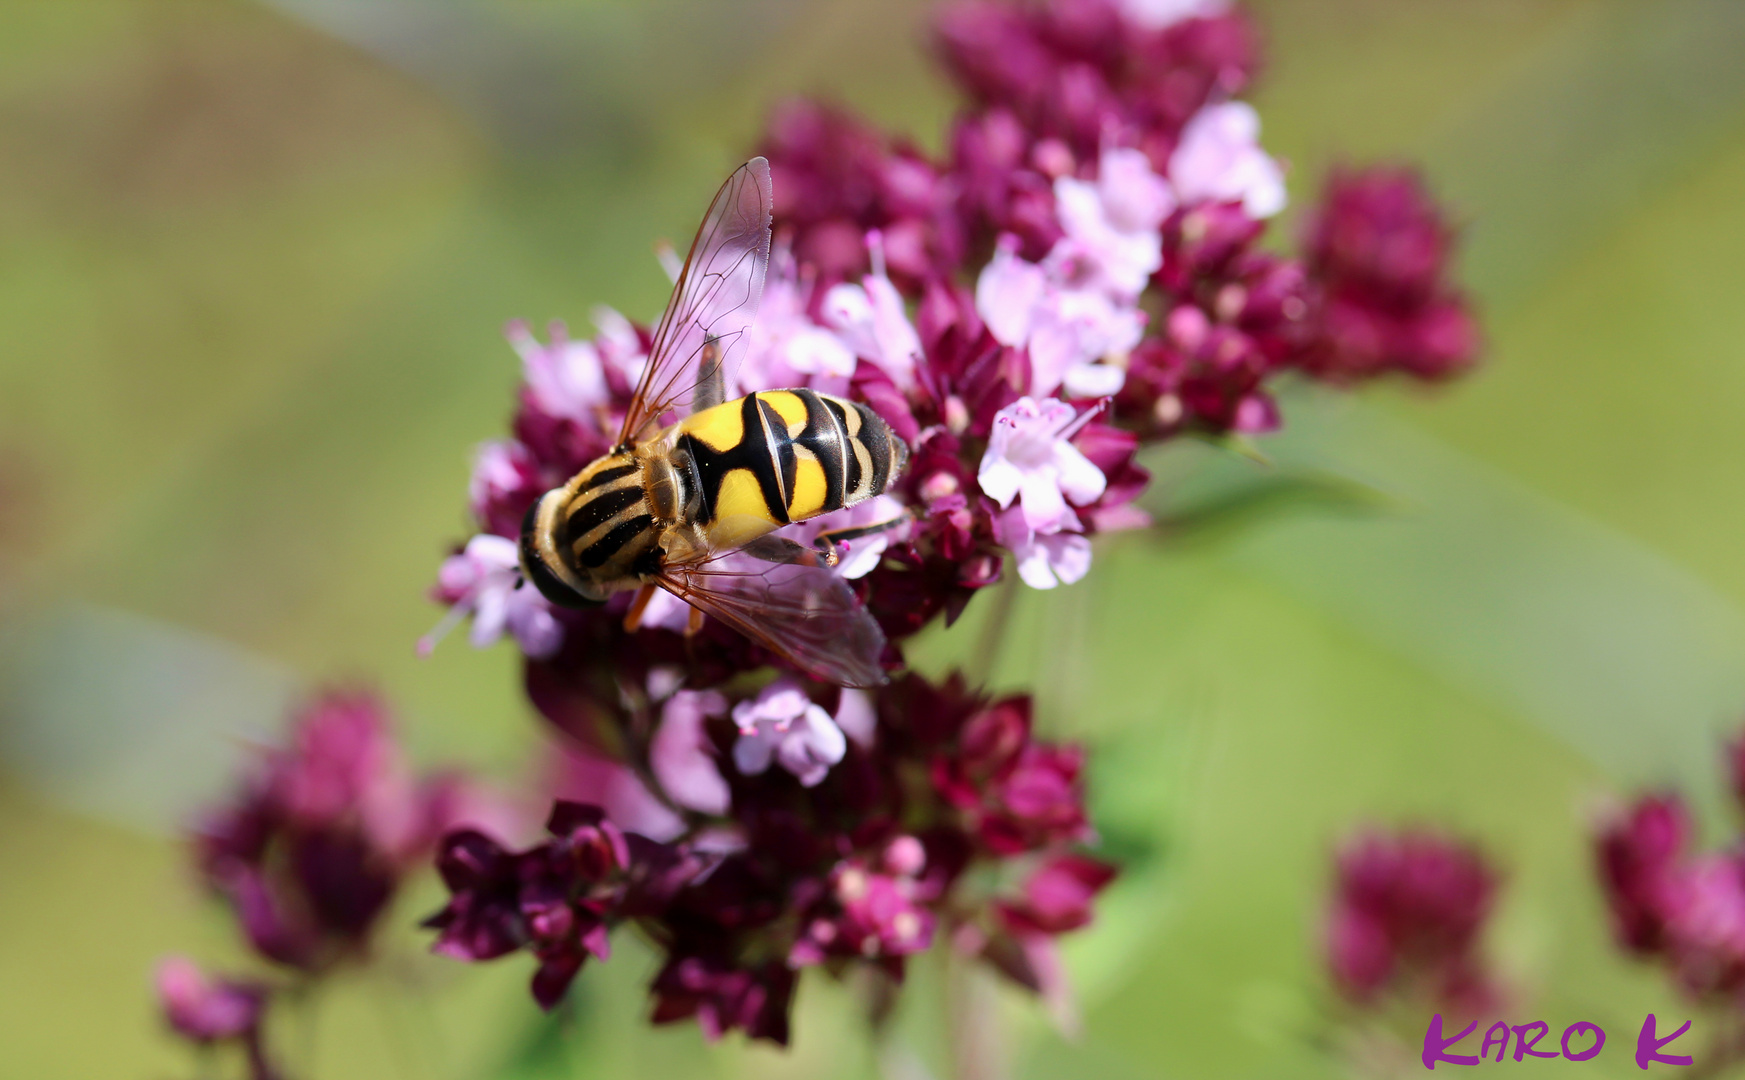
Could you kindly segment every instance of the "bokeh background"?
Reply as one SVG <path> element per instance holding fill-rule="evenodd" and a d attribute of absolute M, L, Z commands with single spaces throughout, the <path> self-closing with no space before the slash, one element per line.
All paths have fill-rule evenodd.
<path fill-rule="evenodd" d="M 457 638 L 423 661 L 411 646 L 439 614 L 423 595 L 462 518 L 471 447 L 502 429 L 518 367 L 499 330 L 511 316 L 584 325 L 596 302 L 650 319 L 667 292 L 651 243 L 687 239 L 701 206 L 782 95 L 818 92 L 935 147 L 954 102 L 920 47 L 927 7 L 914 0 L 448 0 L 9 0 L 0 19 L 0 1077 L 181 1076 L 193 1062 L 158 1026 L 148 973 L 166 952 L 241 965 L 227 920 L 188 880 L 178 830 L 301 689 L 340 679 L 383 685 L 420 761 L 463 761 L 515 783 L 540 745 L 508 645 L 476 653 Z M 1482 306 L 1491 348 L 1478 374 L 1435 394 L 1381 387 L 1354 400 L 1294 389 L 1270 470 L 1197 444 L 1163 449 L 1152 506 L 1198 526 L 1104 543 L 1084 584 L 1019 602 L 997 683 L 1035 686 L 1046 727 L 1093 743 L 1093 798 L 1106 849 L 1129 869 L 1070 952 L 1085 1033 L 1066 1041 L 1014 996 L 1007 1052 L 1019 1077 L 1332 1076 L 1338 1066 L 1303 1037 L 1326 1004 L 1316 941 L 1333 841 L 1354 821 L 1438 821 L 1482 840 L 1509 872 L 1489 949 L 1526 1001 L 1515 1021 L 1600 1022 L 1613 1043 L 1597 1061 L 1513 1067 L 1624 1076 L 1643 1013 L 1680 1014 L 1670 989 L 1611 950 L 1583 839 L 1597 799 L 1659 782 L 1701 793 L 1713 834 L 1725 832 L 1715 748 L 1745 707 L 1745 8 L 1728 0 L 1259 0 L 1270 60 L 1255 100 L 1301 206 L 1332 162 L 1418 159 L 1465 226 L 1464 274 Z M 789 1054 L 642 1026 L 649 958 L 631 942 L 579 981 L 573 1010 L 547 1023 L 524 997 L 522 960 L 471 969 L 420 956 L 421 937 L 405 928 L 382 969 L 344 980 L 313 1007 L 291 1051 L 307 1077 L 875 1076 L 848 993 L 809 977 Z M 929 1054 L 939 981 L 923 964 L 900 1021 L 918 1055 Z M 974 612 L 918 654 L 942 669 L 981 631 Z M 395 913 L 404 928 L 434 904 L 426 886 Z"/>

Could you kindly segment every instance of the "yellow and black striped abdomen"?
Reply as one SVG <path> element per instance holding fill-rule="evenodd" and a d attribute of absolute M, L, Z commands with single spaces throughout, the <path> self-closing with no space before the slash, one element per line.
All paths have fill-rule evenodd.
<path fill-rule="evenodd" d="M 763 391 L 696 413 L 677 424 L 675 448 L 689 455 L 701 498 L 696 518 L 715 549 L 738 547 L 778 527 L 855 504 L 882 493 L 899 476 L 907 461 L 908 449 L 883 420 L 865 405 L 806 389 Z"/>

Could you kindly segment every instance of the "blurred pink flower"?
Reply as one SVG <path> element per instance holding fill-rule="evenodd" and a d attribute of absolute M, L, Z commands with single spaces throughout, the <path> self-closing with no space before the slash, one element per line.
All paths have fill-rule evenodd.
<path fill-rule="evenodd" d="M 731 793 L 716 763 L 715 750 L 705 731 L 706 718 L 727 715 L 729 706 L 726 698 L 718 692 L 677 690 L 661 706 L 661 720 L 650 747 L 650 766 L 661 787 L 675 803 L 692 810 L 718 816 L 727 814 Z"/>
<path fill-rule="evenodd" d="M 1092 182 L 1064 176 L 1054 182 L 1058 216 L 1065 236 L 1048 255 L 1051 262 L 1075 264 L 1077 280 L 1129 299 L 1137 297 L 1162 261 L 1160 227 L 1176 203 L 1167 183 L 1152 171 L 1144 154 L 1137 150 L 1109 149 L 1102 153 L 1098 178 Z"/>
<path fill-rule="evenodd" d="M 549 343 L 539 343 L 524 322 L 514 321 L 508 324 L 505 333 L 523 361 L 524 379 L 536 406 L 550 415 L 578 421 L 591 420 L 596 409 L 608 402 L 609 391 L 600 355 L 592 341 L 570 339 L 564 322 L 554 321 L 548 327 Z"/>
<path fill-rule="evenodd" d="M 1494 1006 L 1499 993 L 1478 952 L 1479 937 L 1494 905 L 1499 877 L 1476 847 L 1424 828 L 1393 832 L 1365 828 L 1343 843 L 1337 856 L 1334 898 L 1325 926 L 1325 946 L 1332 979 L 1341 992 L 1358 1003 L 1369 1003 L 1388 990 L 1415 989 L 1427 991 L 1434 1005 L 1466 1016 Z"/>
<path fill-rule="evenodd" d="M 1051 589 L 1060 584 L 1071 584 L 1083 578 L 1088 572 L 1092 557 L 1090 540 L 1083 535 L 1076 517 L 1069 511 L 1040 529 L 1031 528 L 1021 507 L 1013 507 L 998 515 L 994 522 L 995 540 L 1013 553 L 1021 580 L 1032 588 Z"/>
<path fill-rule="evenodd" d="M 468 638 L 475 647 L 486 647 L 508 630 L 526 655 L 542 658 L 556 653 L 563 643 L 563 628 L 554 615 L 550 604 L 537 590 L 526 585 L 520 570 L 517 542 L 494 533 L 474 536 L 462 551 L 445 561 L 439 572 L 437 591 L 440 600 L 451 605 L 450 614 L 436 630 L 419 641 L 420 654 L 428 654 L 453 622 L 470 614 L 474 621 Z"/>
<path fill-rule="evenodd" d="M 888 375 L 899 390 L 908 391 L 915 387 L 914 369 L 922 351 L 919 337 L 909 320 L 902 297 L 886 274 L 882 235 L 876 230 L 868 234 L 868 247 L 872 254 L 873 271 L 862 278 L 862 284 L 843 283 L 833 286 L 825 295 L 821 309 L 823 322 L 834 329 L 857 355 L 877 365 Z"/>
<path fill-rule="evenodd" d="M 773 760 L 797 777 L 804 786 L 811 787 L 822 781 L 832 765 L 841 761 L 848 747 L 845 736 L 826 710 L 811 701 L 795 681 L 783 677 L 766 688 L 757 697 L 733 706 L 733 720 L 741 732 L 733 751 L 735 765 L 743 775 L 757 775 L 766 771 Z"/>
<path fill-rule="evenodd" d="M 172 1028 L 191 1041 L 204 1043 L 243 1038 L 257 1030 L 267 995 L 264 989 L 252 984 L 209 979 L 190 958 L 168 957 L 160 963 L 156 975 L 157 992 L 165 1017 Z"/>
<path fill-rule="evenodd" d="M 1273 216 L 1285 207 L 1286 197 L 1283 173 L 1277 163 L 1259 147 L 1260 118 L 1251 105 L 1234 101 L 1206 106 L 1188 122 L 1169 164 L 1169 177 L 1184 204 L 1204 201 L 1240 202 L 1248 215 L 1259 220 Z"/>

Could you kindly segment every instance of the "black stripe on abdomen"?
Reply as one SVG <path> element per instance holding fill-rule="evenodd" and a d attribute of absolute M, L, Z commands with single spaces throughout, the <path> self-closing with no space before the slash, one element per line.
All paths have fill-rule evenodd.
<path fill-rule="evenodd" d="M 845 473 L 843 490 L 846 496 L 859 492 L 862 476 L 862 467 L 859 459 L 849 442 L 854 438 L 850 433 L 850 426 L 844 404 L 833 398 L 824 398 L 824 403 L 836 420 L 843 437 L 841 448 L 844 459 Z"/>
<path fill-rule="evenodd" d="M 586 491 L 601 487 L 633 474 L 637 471 L 637 465 L 633 462 L 629 464 L 602 469 L 591 476 L 577 488 L 578 492 Z"/>
<path fill-rule="evenodd" d="M 764 436 L 764 425 L 759 403 L 755 394 L 744 397 L 741 409 L 743 435 L 739 443 L 719 452 L 688 433 L 680 435 L 676 445 L 689 454 L 697 477 L 703 512 L 700 525 L 715 521 L 720 486 L 726 476 L 735 469 L 746 469 L 756 478 L 763 498 L 772 518 L 785 524 L 789 519 L 776 470 L 776 461 Z"/>
<path fill-rule="evenodd" d="M 795 442 L 810 452 L 819 463 L 824 474 L 826 491 L 822 512 L 834 511 L 842 506 L 845 492 L 844 454 L 848 453 L 846 428 L 839 423 L 823 398 L 808 388 L 792 391 L 806 404 L 807 414 L 806 426 Z"/>
<path fill-rule="evenodd" d="M 639 485 L 603 491 L 595 495 L 581 495 L 572 503 L 573 509 L 567 520 L 568 536 L 574 540 L 579 540 L 593 530 L 602 526 L 643 499 L 643 492 Z"/>
<path fill-rule="evenodd" d="M 592 569 L 603 565 L 641 534 L 652 529 L 653 519 L 651 515 L 644 514 L 621 521 L 580 553 L 578 560 L 583 566 Z"/>
<path fill-rule="evenodd" d="M 785 509 L 793 495 L 797 461 L 793 441 L 788 433 L 787 423 L 773 407 L 759 399 L 759 404 L 766 426 L 770 446 L 780 478 L 780 498 Z"/>
<path fill-rule="evenodd" d="M 889 473 L 891 461 L 890 433 L 884 421 L 866 405 L 853 402 L 853 407 L 860 413 L 861 423 L 857 437 L 870 453 L 872 471 L 872 481 L 868 490 L 869 497 L 883 493 L 890 478 Z"/>

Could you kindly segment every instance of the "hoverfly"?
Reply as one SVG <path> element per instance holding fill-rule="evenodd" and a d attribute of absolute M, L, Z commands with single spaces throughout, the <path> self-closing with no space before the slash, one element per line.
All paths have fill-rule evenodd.
<path fill-rule="evenodd" d="M 709 206 L 652 340 L 650 350 L 613 450 L 537 500 L 525 516 L 520 541 L 521 572 L 555 605 L 593 607 L 619 591 L 638 589 L 625 623 L 633 631 L 655 587 L 691 604 L 693 633 L 706 613 L 819 678 L 852 687 L 882 684 L 884 635 L 845 582 L 830 570 L 837 555 L 768 534 L 779 527 L 873 498 L 895 481 L 907 463 L 908 446 L 865 405 L 806 389 L 767 390 L 724 401 L 727 382 L 759 305 L 771 251 L 772 188 L 768 162 L 759 156 L 734 171 Z"/>

